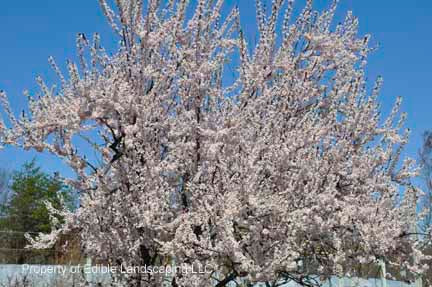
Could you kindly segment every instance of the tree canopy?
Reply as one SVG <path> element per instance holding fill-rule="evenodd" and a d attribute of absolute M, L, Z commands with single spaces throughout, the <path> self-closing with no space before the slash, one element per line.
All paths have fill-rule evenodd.
<path fill-rule="evenodd" d="M 377 99 L 383 80 L 378 78 L 373 89 L 369 91 L 365 73 L 370 36 L 358 36 L 358 20 L 350 11 L 339 25 L 332 25 L 337 0 L 326 11 L 315 11 L 310 0 L 296 18 L 292 15 L 293 1 L 274 0 L 268 12 L 259 0 L 256 4 L 259 38 L 253 49 L 243 35 L 238 7 L 222 15 L 223 0 L 171 1 L 118 0 L 114 11 L 105 0 L 100 0 L 101 8 L 121 43 L 117 52 L 110 56 L 102 47 L 97 33 L 90 42 L 82 33 L 77 38 L 79 63 L 68 62 L 68 76 L 64 75 L 52 58 L 50 62 L 59 77 L 59 87 L 51 90 L 41 78 L 37 79 L 41 89 L 39 97 L 29 96 L 29 112 L 16 118 L 3 92 L 0 97 L 9 119 L 1 124 L 0 137 L 2 143 L 49 152 L 64 160 L 77 174 L 66 182 L 81 192 L 81 205 L 74 213 L 65 209 L 51 210 L 65 218 L 64 224 L 49 234 L 43 234 L 32 243 L 37 248 L 52 246 L 60 234 L 73 231 L 80 235 L 83 249 L 87 255 L 116 265 L 139 266 L 175 264 L 210 272 L 177 274 L 170 278 L 170 286 L 225 286 L 242 277 L 252 285 L 260 281 L 272 286 L 292 280 L 304 285 L 317 285 L 316 276 L 326 278 L 333 275 L 357 275 L 357 264 L 374 264 L 381 259 L 419 275 L 426 271 L 430 257 L 423 255 L 413 228 L 418 191 L 409 181 L 418 171 L 412 159 L 401 159 L 401 151 L 407 142 L 409 131 L 404 129 L 405 114 L 399 112 L 400 98 L 388 117 L 382 121 Z M 167 277 L 160 273 L 144 274 L 116 274 L 128 286 L 159 286 Z M 78 140 L 83 138 L 89 143 L 101 160 L 92 163 L 79 148 Z M 228 65 L 236 67 L 232 81 L 225 76 Z"/>

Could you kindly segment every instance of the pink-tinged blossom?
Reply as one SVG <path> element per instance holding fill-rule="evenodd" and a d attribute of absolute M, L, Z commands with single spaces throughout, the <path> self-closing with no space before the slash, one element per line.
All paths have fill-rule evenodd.
<path fill-rule="evenodd" d="M 61 209 L 66 223 L 49 234 L 31 240 L 34 248 L 50 247 L 60 234 L 73 232 L 80 236 L 83 251 L 88 256 L 115 265 L 135 266 L 172 264 L 205 267 L 213 273 L 177 275 L 169 279 L 169 286 L 225 286 L 225 282 L 246 278 L 250 283 L 292 280 L 309 285 L 310 276 L 357 275 L 359 265 L 374 264 L 381 259 L 417 275 L 424 272 L 430 259 L 422 253 L 418 238 L 430 239 L 430 233 L 416 237 L 413 228 L 418 191 L 409 181 L 418 172 L 411 159 L 400 160 L 401 151 L 408 139 L 408 131 L 402 131 L 405 115 L 399 112 L 400 98 L 386 121 L 381 122 L 377 100 L 382 81 L 378 79 L 372 92 L 368 92 L 365 74 L 370 36 L 357 37 L 358 20 L 350 13 L 332 30 L 331 25 L 337 1 L 325 12 L 316 12 L 310 0 L 292 25 L 292 1 L 274 0 L 269 14 L 257 0 L 258 42 L 252 50 L 241 29 L 238 8 L 222 16 L 223 0 L 198 0 L 194 5 L 185 0 L 158 1 L 149 0 L 144 10 L 142 0 L 115 0 L 117 15 L 104 0 L 100 0 L 101 7 L 111 26 L 121 39 L 120 49 L 111 56 L 101 48 L 98 34 L 90 42 L 82 34 L 76 39 L 80 63 L 68 63 L 68 76 L 64 76 L 51 57 L 50 64 L 59 75 L 59 89 L 51 89 L 39 78 L 40 97 L 30 97 L 29 113 L 21 118 L 15 118 L 3 91 L 0 100 L 9 119 L 0 123 L 1 143 L 49 152 L 64 160 L 78 175 L 65 181 L 81 192 L 80 207 L 73 213 Z M 166 275 L 155 274 L 122 274 L 119 279 L 131 286 L 160 286 Z M 93 164 L 77 148 L 77 138 L 89 132 L 94 136 L 88 138 L 101 161 Z M 225 85 L 227 69 L 237 70 L 230 86 Z"/>

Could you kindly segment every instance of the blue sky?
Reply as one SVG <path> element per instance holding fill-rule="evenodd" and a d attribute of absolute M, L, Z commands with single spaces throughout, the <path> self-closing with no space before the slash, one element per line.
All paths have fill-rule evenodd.
<path fill-rule="evenodd" d="M 368 33 L 372 34 L 374 43 L 379 43 L 380 49 L 370 56 L 367 74 L 371 82 L 380 74 L 384 79 L 384 86 L 380 98 L 383 114 L 387 114 L 397 96 L 402 96 L 404 100 L 402 109 L 408 113 L 407 127 L 412 130 L 410 142 L 404 153 L 415 158 L 420 145 L 422 133 L 432 126 L 432 0 L 414 0 L 410 1 L 394 0 L 341 0 L 336 17 L 336 21 L 341 20 L 347 11 L 351 9 L 360 21 L 360 36 Z M 31 92 L 36 92 L 35 76 L 40 75 L 52 84 L 56 79 L 47 62 L 48 56 L 53 56 L 62 68 L 67 59 L 74 59 L 76 34 L 81 31 L 90 37 L 95 31 L 101 34 L 103 45 L 113 52 L 117 39 L 113 38 L 109 28 L 99 8 L 97 0 L 79 0 L 69 1 L 47 0 L 32 1 L 28 0 L 16 0 L 12 1 L 0 1 L 0 88 L 7 92 L 16 113 L 25 108 L 26 100 L 22 93 L 26 88 Z M 59 171 L 65 175 L 71 174 L 62 164 L 50 156 L 33 152 L 24 152 L 10 148 L 0 151 L 0 167 L 11 169 L 19 168 L 22 163 L 36 156 L 43 169 L 49 172 Z M 254 24 L 255 20 L 254 0 L 226 0 L 227 8 L 238 3 L 242 16 L 241 21 L 248 37 L 253 40 L 255 36 Z M 329 5 L 329 1 L 316 0 L 315 6 L 319 9 Z M 296 12 L 304 5 L 304 0 L 296 0 Z"/>

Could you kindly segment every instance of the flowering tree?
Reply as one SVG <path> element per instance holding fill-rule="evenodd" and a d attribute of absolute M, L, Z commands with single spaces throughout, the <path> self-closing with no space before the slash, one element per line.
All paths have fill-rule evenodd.
<path fill-rule="evenodd" d="M 373 264 L 381 258 L 418 275 L 426 270 L 426 258 L 419 249 L 411 227 L 414 220 L 417 191 L 409 182 L 417 172 L 411 159 L 400 161 L 401 149 L 407 141 L 408 132 L 401 132 L 405 115 L 399 115 L 400 99 L 388 118 L 381 124 L 376 99 L 382 82 L 379 78 L 372 92 L 367 91 L 364 70 L 369 51 L 369 37 L 357 38 L 358 20 L 349 12 L 343 23 L 331 28 L 336 1 L 325 12 L 314 11 L 310 0 L 295 21 L 290 19 L 294 1 L 274 0 L 269 15 L 257 0 L 257 22 L 260 39 L 254 48 L 250 49 L 240 27 L 239 10 L 235 7 L 227 16 L 220 15 L 224 0 L 199 0 L 194 5 L 185 0 L 149 0 L 145 8 L 142 0 L 117 0 L 115 13 L 104 0 L 99 1 L 110 24 L 121 40 L 120 49 L 111 57 L 100 47 L 98 34 L 91 43 L 82 34 L 77 37 L 80 64 L 68 63 L 69 76 L 65 77 L 51 58 L 50 62 L 61 80 L 57 95 L 39 78 L 40 98 L 29 97 L 29 113 L 16 119 L 3 92 L 2 101 L 9 120 L 1 125 L 1 138 L 3 143 L 50 152 L 61 158 L 76 171 L 77 177 L 66 181 L 81 191 L 81 206 L 76 212 L 56 211 L 66 217 L 66 222 L 53 232 L 32 240 L 34 247 L 42 248 L 52 245 L 61 233 L 76 232 L 80 235 L 84 253 L 115 265 L 140 266 L 178 264 L 208 271 L 204 273 L 177 274 L 169 278 L 160 274 L 121 274 L 120 278 L 130 286 L 159 286 L 163 280 L 170 280 L 170 286 L 225 286 L 241 277 L 251 284 L 265 281 L 269 287 L 291 280 L 304 285 L 316 285 L 315 276 L 356 275 L 358 264 Z M 77 150 L 77 139 L 84 135 L 101 158 L 98 164 L 93 163 Z M 227 76 L 226 70 L 229 65 L 237 67 L 233 79 Z"/>

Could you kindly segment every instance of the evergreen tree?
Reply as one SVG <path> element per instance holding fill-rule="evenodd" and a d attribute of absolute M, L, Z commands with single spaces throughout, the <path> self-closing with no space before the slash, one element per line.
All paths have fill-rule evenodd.
<path fill-rule="evenodd" d="M 70 188 L 66 187 L 57 176 L 51 176 L 44 172 L 36 164 L 35 160 L 24 164 L 23 168 L 19 171 L 15 172 L 12 177 L 12 183 L 10 187 L 11 194 L 9 199 L 3 204 L 2 209 L 3 217 L 0 222 L 0 227 L 5 230 L 34 233 L 39 232 L 47 233 L 51 231 L 51 225 L 50 216 L 46 206 L 45 202 L 50 202 L 54 208 L 59 208 L 63 201 L 68 207 L 72 208 L 72 194 Z"/>

